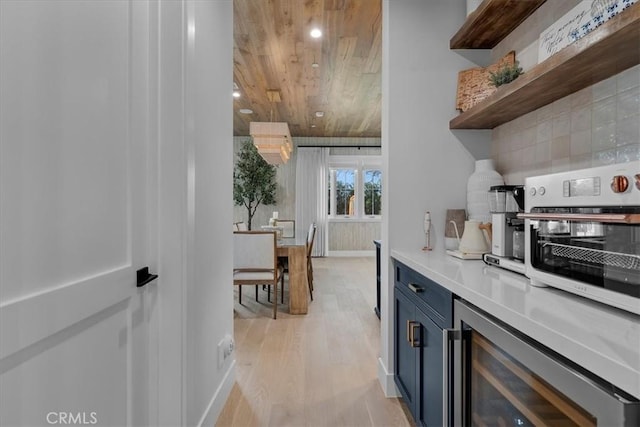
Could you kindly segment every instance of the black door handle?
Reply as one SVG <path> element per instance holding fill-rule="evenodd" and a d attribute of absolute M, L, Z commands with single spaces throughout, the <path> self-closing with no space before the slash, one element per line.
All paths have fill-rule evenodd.
<path fill-rule="evenodd" d="M 137 287 L 142 287 L 144 286 L 150 282 L 158 278 L 158 275 L 149 273 L 149 267 L 144 267 L 144 268 L 137 270 Z"/>

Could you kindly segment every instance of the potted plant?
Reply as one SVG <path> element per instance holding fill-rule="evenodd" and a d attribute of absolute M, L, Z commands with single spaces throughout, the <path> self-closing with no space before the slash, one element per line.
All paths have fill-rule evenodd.
<path fill-rule="evenodd" d="M 246 207 L 248 219 L 247 222 L 247 227 L 250 231 L 252 227 L 252 219 L 259 205 L 274 205 L 276 202 L 276 168 L 272 165 L 268 164 L 260 155 L 254 145 L 251 141 L 245 141 L 238 153 L 234 171 L 233 182 L 233 195 L 235 205 Z"/>
<path fill-rule="evenodd" d="M 492 85 L 496 87 L 509 83 L 519 77 L 523 72 L 522 68 L 519 66 L 519 62 L 515 61 L 512 65 L 507 64 L 495 72 L 490 72 L 490 76 L 489 78 Z"/>

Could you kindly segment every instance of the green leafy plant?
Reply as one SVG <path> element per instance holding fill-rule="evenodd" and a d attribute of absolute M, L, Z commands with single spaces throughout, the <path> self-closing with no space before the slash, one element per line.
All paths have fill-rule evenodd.
<path fill-rule="evenodd" d="M 507 64 L 495 72 L 490 72 L 490 78 L 491 84 L 497 87 L 509 83 L 519 77 L 523 72 L 522 68 L 519 66 L 519 62 L 515 60 L 515 63 L 511 65 Z"/>
<path fill-rule="evenodd" d="M 247 228 L 251 230 L 252 219 L 259 205 L 274 205 L 276 202 L 276 168 L 268 163 L 261 157 L 253 143 L 250 141 L 245 141 L 238 153 L 233 176 L 233 195 L 235 205 L 246 207 L 248 216 L 247 224 Z"/>

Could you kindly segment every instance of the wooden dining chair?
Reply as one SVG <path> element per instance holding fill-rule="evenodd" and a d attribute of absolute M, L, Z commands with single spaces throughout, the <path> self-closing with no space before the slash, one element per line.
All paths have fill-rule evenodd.
<path fill-rule="evenodd" d="M 313 269 L 311 257 L 317 227 L 315 223 L 312 223 L 309 228 L 306 240 L 306 244 L 307 272 L 306 271 L 307 276 L 308 286 L 310 294 L 311 300 L 313 300 Z M 282 267 L 284 272 L 288 274 L 288 257 L 278 257 L 278 264 Z M 284 304 L 284 287 L 283 285 L 281 295 L 281 303 Z"/>
<path fill-rule="evenodd" d="M 278 281 L 283 289 L 284 284 L 284 275 L 282 269 L 278 264 L 276 247 L 277 241 L 275 231 L 235 231 L 234 236 L 234 286 L 239 286 L 239 303 L 242 304 L 242 285 L 256 285 L 256 300 L 257 298 L 257 285 L 274 286 L 273 313 L 273 319 L 276 319 L 277 311 L 277 303 Z"/>
<path fill-rule="evenodd" d="M 282 238 L 295 238 L 295 220 L 283 219 L 276 220 L 274 225 L 280 229 Z M 288 273 L 288 257 L 282 256 L 278 258 L 279 263 L 283 268 L 285 273 Z M 281 294 L 281 303 L 284 304 L 284 290 Z"/>
<path fill-rule="evenodd" d="M 307 254 L 307 277 L 310 295 L 313 301 L 313 275 L 312 254 L 313 246 L 317 227 L 315 223 L 312 223 L 309 228 L 307 236 L 306 244 Z"/>

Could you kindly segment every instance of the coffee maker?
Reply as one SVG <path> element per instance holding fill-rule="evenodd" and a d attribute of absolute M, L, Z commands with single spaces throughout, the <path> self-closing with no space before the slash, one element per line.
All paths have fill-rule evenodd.
<path fill-rule="evenodd" d="M 496 266 L 522 274 L 525 274 L 524 255 L 524 220 L 517 218 L 517 212 L 524 212 L 524 186 L 500 185 L 491 187 L 488 193 L 490 211 L 492 216 L 491 253 L 483 254 L 483 259 L 487 264 Z"/>

